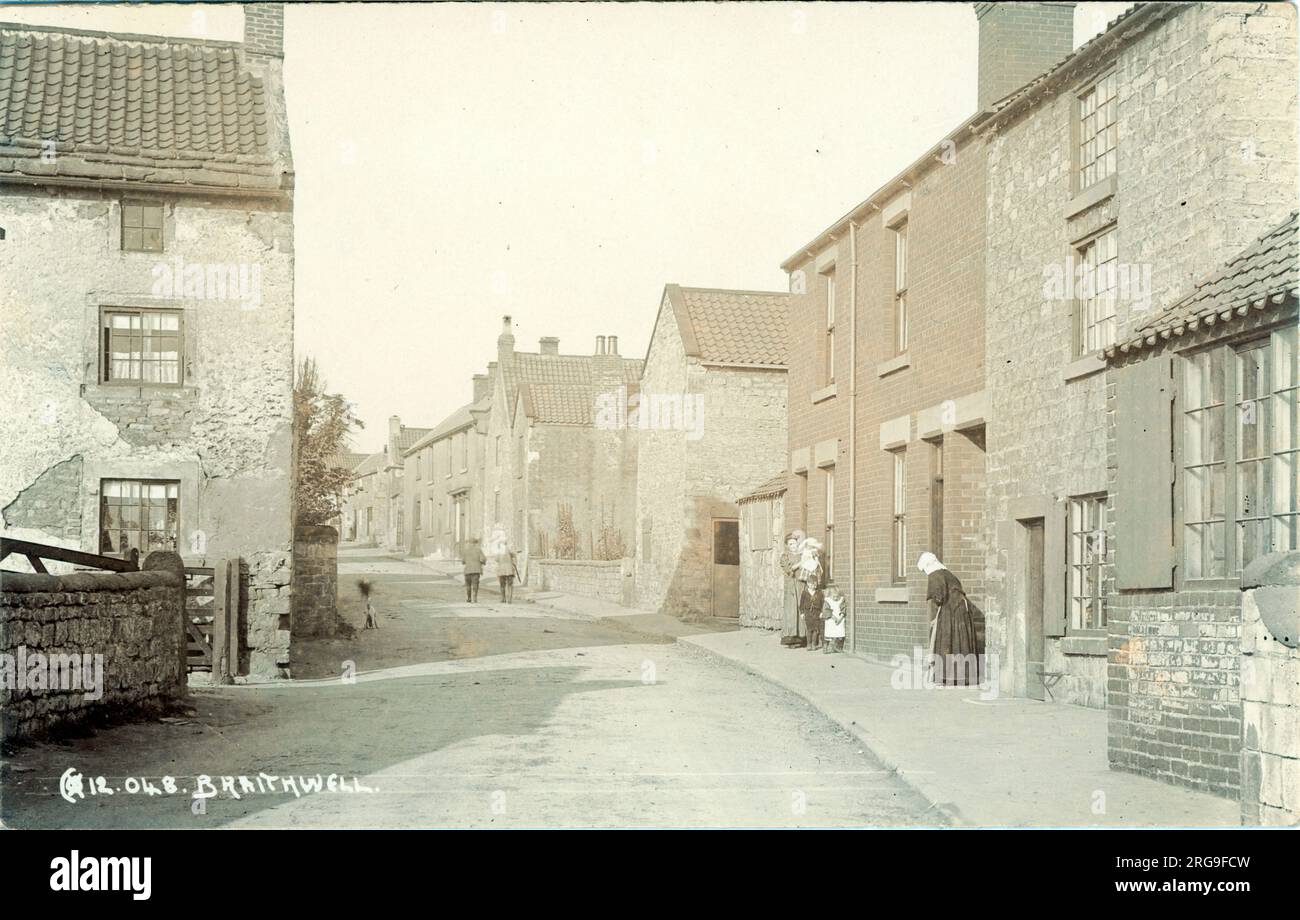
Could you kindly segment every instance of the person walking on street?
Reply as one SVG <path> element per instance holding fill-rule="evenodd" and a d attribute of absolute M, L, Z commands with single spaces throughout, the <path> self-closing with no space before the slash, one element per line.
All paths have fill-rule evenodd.
<path fill-rule="evenodd" d="M 471 603 L 477 603 L 480 578 L 487 560 L 481 548 L 479 539 L 475 537 L 470 539 L 463 554 L 463 569 L 467 599 Z"/>
<path fill-rule="evenodd" d="M 517 573 L 516 558 L 515 550 L 507 538 L 503 536 L 497 543 L 495 558 L 500 592 L 504 603 L 513 603 L 513 587 Z"/>

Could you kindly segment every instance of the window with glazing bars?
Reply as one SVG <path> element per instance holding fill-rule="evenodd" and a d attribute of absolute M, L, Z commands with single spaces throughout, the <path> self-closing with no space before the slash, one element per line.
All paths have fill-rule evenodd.
<path fill-rule="evenodd" d="M 178 481 L 106 479 L 100 482 L 100 553 L 105 554 L 124 554 L 136 548 L 142 556 L 157 550 L 178 551 Z"/>
<path fill-rule="evenodd" d="M 1079 248 L 1080 272 L 1078 296 L 1078 319 L 1075 356 L 1091 354 L 1114 344 L 1116 331 L 1117 261 L 1117 229 L 1113 226 L 1085 243 Z"/>
<path fill-rule="evenodd" d="M 1078 190 L 1082 191 L 1116 172 L 1117 162 L 1117 122 L 1116 74 L 1112 72 L 1099 80 L 1079 98 L 1079 115 Z"/>
<path fill-rule="evenodd" d="M 111 308 L 102 311 L 102 330 L 103 352 L 101 370 L 103 382 L 125 382 L 147 384 L 177 385 L 181 383 L 182 328 L 180 311 Z"/>

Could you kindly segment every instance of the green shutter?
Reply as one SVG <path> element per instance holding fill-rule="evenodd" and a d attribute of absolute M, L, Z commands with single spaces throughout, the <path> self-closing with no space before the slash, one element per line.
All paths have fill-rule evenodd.
<path fill-rule="evenodd" d="M 1173 479 L 1171 407 L 1173 394 L 1170 357 L 1162 356 L 1117 369 L 1116 374 L 1115 418 L 1116 430 L 1116 476 L 1114 496 L 1116 544 L 1114 548 L 1116 588 L 1121 589 L 1171 589 L 1174 562 L 1172 488 Z"/>

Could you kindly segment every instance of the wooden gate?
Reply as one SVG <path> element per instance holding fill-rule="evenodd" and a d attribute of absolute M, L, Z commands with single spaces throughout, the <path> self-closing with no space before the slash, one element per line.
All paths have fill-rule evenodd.
<path fill-rule="evenodd" d="M 237 558 L 219 560 L 213 567 L 186 567 L 186 626 L 188 637 L 187 657 L 189 670 L 207 670 L 212 672 L 215 683 L 230 683 L 238 669 L 239 652 L 238 633 L 239 612 L 242 606 L 243 592 L 241 576 L 242 560 Z"/>

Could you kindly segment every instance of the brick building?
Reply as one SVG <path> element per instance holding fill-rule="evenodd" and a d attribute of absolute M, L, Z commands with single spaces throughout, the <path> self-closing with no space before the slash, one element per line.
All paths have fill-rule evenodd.
<path fill-rule="evenodd" d="M 0 241 L 4 294 L 0 299 L 0 404 L 0 504 L 5 534 L 96 552 L 176 550 L 193 566 L 239 555 L 248 565 L 249 602 L 240 642 L 240 671 L 263 677 L 284 674 L 288 664 L 292 556 L 293 170 L 283 90 L 281 5 L 246 5 L 244 43 L 125 36 L 7 24 L 0 27 L 0 208 L 6 233 Z"/>
<path fill-rule="evenodd" d="M 827 543 L 832 576 L 851 599 L 849 648 L 875 656 L 909 652 L 927 639 L 926 577 L 915 568 L 918 556 L 929 549 L 942 559 L 976 599 L 983 593 L 982 533 L 987 396 L 984 390 L 984 150 L 976 117 L 963 123 L 924 155 L 784 263 L 791 276 L 790 361 L 789 490 L 785 507 L 787 529 L 799 528 Z"/>
<path fill-rule="evenodd" d="M 516 351 L 511 318 L 504 317 L 495 362 L 490 363 L 486 381 L 491 387 L 482 462 L 483 499 L 478 533 L 487 545 L 494 531 L 502 529 L 518 551 L 520 571 L 526 575 L 530 558 L 620 558 L 630 553 L 636 486 L 636 438 L 620 421 L 621 415 L 600 412 L 601 407 L 635 394 L 642 362 L 619 355 L 616 336 L 598 336 L 593 355 L 561 355 L 557 337 L 542 337 L 537 353 Z"/>
<path fill-rule="evenodd" d="M 1209 267 L 1225 263 L 1294 206 L 1296 198 L 1295 10 L 1274 4 L 1255 8 L 1226 4 L 1146 4 L 1132 9 L 1041 77 L 1003 101 L 981 127 L 987 145 L 986 361 L 991 420 L 987 441 L 987 613 L 990 650 L 1001 655 L 1000 679 L 1003 691 L 1100 708 L 1107 705 L 1109 619 L 1119 596 L 1112 581 L 1116 550 L 1098 535 L 1109 531 L 1115 482 L 1108 468 L 1105 350 L 1145 322 L 1152 309 L 1182 297 Z M 1237 782 L 1232 773 L 1217 773 L 1212 788 L 1227 790 Z M 1235 674 L 1224 674 L 1224 697 L 1234 693 Z M 1200 597 L 1207 610 L 1220 602 L 1214 593 Z"/>
<path fill-rule="evenodd" d="M 670 284 L 665 288 L 647 354 L 633 421 L 638 437 L 636 512 L 637 603 L 642 607 L 688 617 L 739 615 L 739 499 L 769 480 L 786 463 L 786 371 L 788 294 L 687 288 Z"/>
<path fill-rule="evenodd" d="M 1294 212 L 1185 297 L 1148 319 L 1106 351 L 1108 489 L 1105 522 L 1115 564 L 1106 597 L 1109 644 L 1109 758 L 1115 767 L 1224 795 L 1242 794 L 1265 813 L 1300 810 L 1300 756 L 1295 719 L 1300 683 L 1280 670 L 1270 687 L 1257 687 L 1250 703 L 1242 704 L 1248 681 L 1241 664 L 1243 569 L 1263 555 L 1300 550 L 1297 492 L 1300 481 L 1300 359 L 1297 296 L 1300 292 L 1300 227 Z M 1242 739 L 1252 739 L 1255 753 L 1243 760 Z"/>

